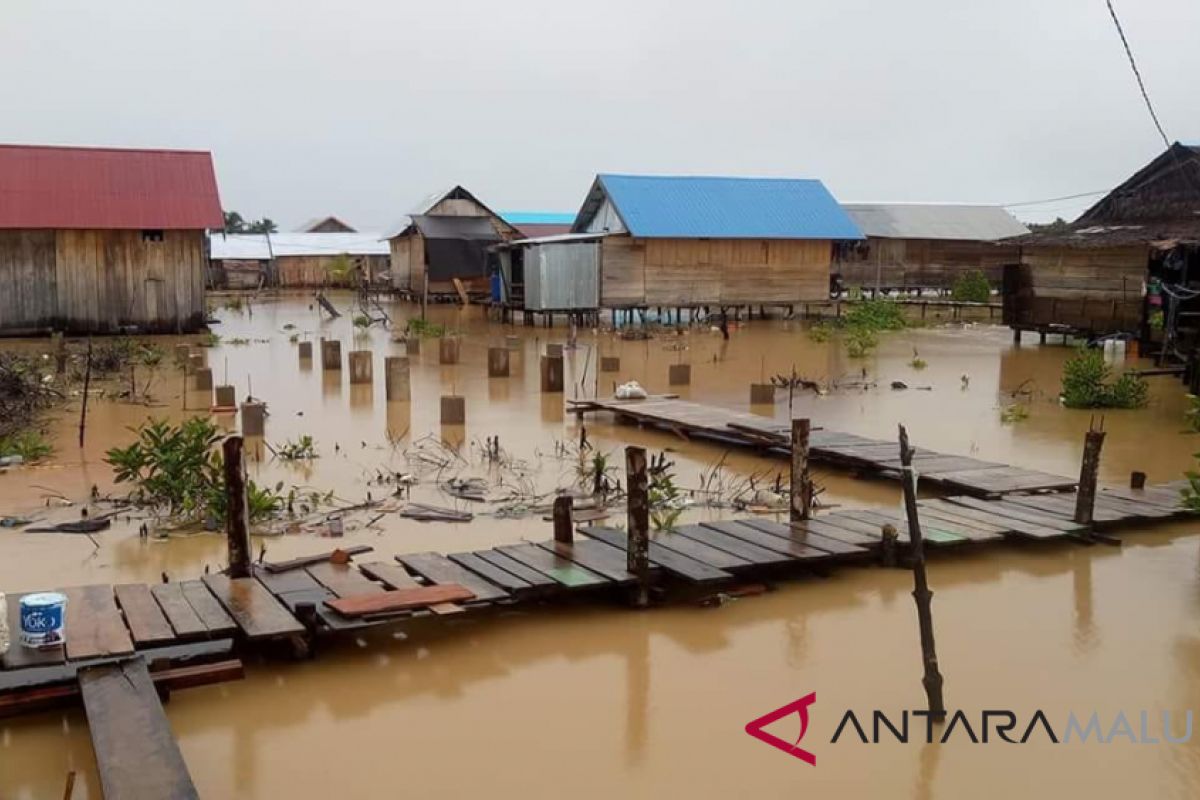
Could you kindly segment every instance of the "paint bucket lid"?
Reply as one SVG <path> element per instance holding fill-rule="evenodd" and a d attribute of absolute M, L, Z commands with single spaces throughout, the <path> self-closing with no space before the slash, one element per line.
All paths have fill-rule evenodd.
<path fill-rule="evenodd" d="M 64 594 L 56 592 L 44 592 L 25 595 L 21 600 L 22 605 L 27 607 L 34 606 L 51 606 L 65 603 L 67 598 Z"/>

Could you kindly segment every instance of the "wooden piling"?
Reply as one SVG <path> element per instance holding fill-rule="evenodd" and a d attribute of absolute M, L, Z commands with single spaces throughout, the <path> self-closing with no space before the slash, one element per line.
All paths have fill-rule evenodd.
<path fill-rule="evenodd" d="M 775 396 L 776 386 L 770 383 L 763 384 L 750 384 L 750 403 L 753 405 L 773 405 L 775 401 Z"/>
<path fill-rule="evenodd" d="M 322 369 L 326 371 L 340 371 L 342 368 L 341 357 L 341 342 L 338 340 L 330 340 L 322 339 L 320 343 L 321 359 Z"/>
<path fill-rule="evenodd" d="M 194 389 L 197 391 L 211 391 L 213 387 L 213 382 L 212 369 L 209 367 L 195 369 L 194 376 Z"/>
<path fill-rule="evenodd" d="M 385 358 L 385 395 L 387 402 L 402 401 L 406 402 L 411 399 L 410 364 L 408 357 L 398 356 L 390 356 Z"/>
<path fill-rule="evenodd" d="M 505 335 L 505 347 L 509 350 L 517 350 L 521 348 L 521 341 L 520 337 L 513 335 Z"/>
<path fill-rule="evenodd" d="M 88 399 L 92 367 L 92 339 L 89 337 L 87 346 L 86 357 L 84 383 L 82 397 L 78 442 L 81 449 L 84 447 Z M 184 396 L 186 400 L 186 390 Z"/>
<path fill-rule="evenodd" d="M 503 347 L 491 347 L 488 351 L 488 373 L 489 377 L 508 377 L 510 373 L 509 358 L 510 353 L 508 349 Z"/>
<path fill-rule="evenodd" d="M 236 411 L 236 388 L 231 385 L 223 385 L 215 387 L 215 399 L 214 406 L 217 408 Z"/>
<path fill-rule="evenodd" d="M 419 336 L 411 335 L 405 339 L 406 353 L 408 356 L 419 355 L 421 351 L 421 339 Z"/>
<path fill-rule="evenodd" d="M 545 350 L 545 355 L 551 358 L 562 358 L 564 354 L 564 346 L 560 343 L 547 343 Z"/>
<path fill-rule="evenodd" d="M 691 373 L 691 364 L 673 364 L 669 365 L 668 376 L 668 384 L 674 386 L 681 386 L 690 385 Z"/>
<path fill-rule="evenodd" d="M 241 436 L 234 435 L 226 438 L 222 445 L 226 494 L 226 528 L 229 565 L 227 574 L 231 579 L 251 577 L 251 549 L 249 537 L 246 483 L 243 454 L 243 440 Z"/>
<path fill-rule="evenodd" d="M 1131 472 L 1130 481 L 1130 488 L 1136 490 L 1143 490 L 1145 487 L 1147 476 L 1145 472 L 1136 471 Z"/>
<path fill-rule="evenodd" d="M 460 425 L 465 424 L 465 397 L 456 395 L 447 395 L 440 398 L 440 420 L 442 425 Z"/>
<path fill-rule="evenodd" d="M 809 473 L 809 442 L 811 425 L 809 419 L 792 419 L 791 434 L 790 514 L 790 519 L 794 522 L 810 519 L 812 506 L 812 485 Z"/>
<path fill-rule="evenodd" d="M 1090 526 L 1093 521 L 1100 455 L 1106 433 L 1102 430 L 1103 418 L 1098 428 L 1092 423 L 1086 433 L 1079 482 L 1077 490 L 1074 520 L 1077 524 Z"/>
<path fill-rule="evenodd" d="M 899 425 L 899 437 L 904 503 L 909 531 L 911 560 L 914 577 L 914 599 L 917 609 L 924 674 L 922 680 L 927 697 L 929 716 L 937 720 L 945 719 L 946 713 L 943 696 L 943 678 L 940 672 L 936 653 L 931 608 L 932 592 L 928 586 L 923 540 L 917 503 L 917 478 L 912 466 L 913 452 L 909 445 L 907 432 L 904 426 Z"/>
<path fill-rule="evenodd" d="M 60 331 L 56 331 L 52 333 L 52 347 L 55 359 L 55 371 L 58 376 L 62 374 L 66 371 L 67 354 L 64 334 Z"/>
<path fill-rule="evenodd" d="M 264 403 L 251 401 L 241 403 L 241 430 L 243 436 L 263 436 L 265 432 L 265 425 L 266 407 Z"/>
<path fill-rule="evenodd" d="M 898 537 L 898 532 L 894 525 L 890 524 L 885 524 L 881 526 L 881 539 L 880 562 L 882 567 L 889 568 L 894 568 L 897 563 Z"/>
<path fill-rule="evenodd" d="M 373 380 L 373 353 L 369 350 L 350 351 L 348 358 L 351 384 L 371 384 Z"/>
<path fill-rule="evenodd" d="M 541 392 L 546 393 L 560 393 L 564 391 L 564 361 L 563 357 L 542 356 L 540 361 L 541 379 Z"/>
<path fill-rule="evenodd" d="M 298 343 L 298 357 L 301 362 L 311 362 L 313 355 L 313 347 L 311 341 L 303 341 Z"/>
<path fill-rule="evenodd" d="M 439 363 L 445 365 L 457 364 L 459 360 L 459 340 L 455 337 L 446 336 L 439 339 Z"/>
<path fill-rule="evenodd" d="M 569 495 L 560 495 L 554 500 L 553 509 L 554 541 L 570 545 L 573 541 L 573 531 L 572 514 L 573 498 Z"/>
<path fill-rule="evenodd" d="M 620 358 L 617 356 L 600 356 L 600 372 L 618 372 L 620 369 Z"/>
<path fill-rule="evenodd" d="M 637 586 L 634 598 L 634 605 L 645 608 L 649 600 L 649 509 L 647 460 L 645 448 L 628 446 L 626 450 L 627 496 L 627 570 L 637 577 Z"/>

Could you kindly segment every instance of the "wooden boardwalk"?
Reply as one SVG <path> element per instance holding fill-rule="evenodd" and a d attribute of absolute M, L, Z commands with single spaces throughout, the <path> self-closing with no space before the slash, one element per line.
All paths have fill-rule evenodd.
<path fill-rule="evenodd" d="M 724 444 L 750 448 L 784 457 L 790 454 L 790 422 L 668 397 L 653 397 L 642 400 L 621 400 L 609 399 L 569 401 L 571 410 L 578 414 L 601 411 L 613 412 L 619 418 L 669 431 L 686 439 L 699 438 Z M 1077 481 L 1068 477 L 963 456 L 942 454 L 917 448 L 914 466 L 924 484 L 950 491 L 988 498 L 1017 492 L 1060 491 L 1074 488 Z M 898 479 L 901 470 L 897 443 L 816 428 L 810 435 L 809 460 L 863 473 Z"/>
<path fill-rule="evenodd" d="M 219 656 L 232 640 L 241 647 L 277 641 L 310 643 L 315 637 L 421 620 L 436 624 L 438 619 L 599 595 L 622 599 L 637 580 L 627 569 L 626 533 L 617 528 L 588 525 L 578 528 L 573 542 L 542 540 L 446 555 L 432 552 L 402 554 L 388 560 L 366 555 L 361 563 L 323 555 L 255 567 L 254 577 L 231 579 L 223 575 L 159 585 L 96 585 L 67 588 L 66 646 L 32 651 L 14 643 L 5 655 L 0 676 L 0 715 L 43 708 L 27 693 L 69 682 L 83 696 L 106 797 L 195 797 L 195 791 L 156 697 L 148 664 L 168 661 L 183 648 L 212 648 Z M 876 560 L 884 526 L 893 526 L 903 547 L 909 536 L 903 512 L 897 508 L 835 509 L 804 522 L 790 523 L 762 517 L 687 524 L 651 535 L 649 580 L 656 591 L 721 591 L 729 587 Z M 1086 528 L 1073 522 L 1074 493 L 1012 494 L 991 500 L 963 494 L 919 501 L 922 529 L 929 551 L 994 544 L 1008 539 L 1055 540 L 1086 537 Z M 1178 483 L 1141 490 L 1105 489 L 1098 494 L 1094 517 L 1099 531 L 1191 516 L 1181 505 Z M 19 632 L 19 597 L 9 596 L 9 627 Z M 361 556 L 371 548 L 353 548 Z"/>

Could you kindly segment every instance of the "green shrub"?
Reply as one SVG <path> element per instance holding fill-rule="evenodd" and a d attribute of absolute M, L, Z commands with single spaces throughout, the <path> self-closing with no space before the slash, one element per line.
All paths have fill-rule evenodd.
<path fill-rule="evenodd" d="M 1144 379 L 1132 372 L 1124 372 L 1115 381 L 1111 380 L 1111 369 L 1104 359 L 1102 351 L 1095 349 L 1082 348 L 1064 364 L 1061 398 L 1064 405 L 1071 408 L 1140 408 L 1148 402 L 1148 385 Z"/>
<path fill-rule="evenodd" d="M 446 335 L 446 331 L 445 326 L 421 319 L 410 319 L 407 324 L 407 331 L 415 336 L 433 338 L 439 338 Z"/>
<path fill-rule="evenodd" d="M 27 463 L 38 461 L 50 455 L 53 451 L 53 447 L 43 433 L 38 430 L 23 430 L 0 438 L 0 456 L 19 456 Z"/>
<path fill-rule="evenodd" d="M 990 300 L 991 286 L 985 275 L 980 270 L 973 270 L 959 275 L 954 281 L 951 292 L 952 299 L 959 302 L 968 302 L 985 303 Z"/>
<path fill-rule="evenodd" d="M 829 323 L 822 322 L 808 327 L 807 334 L 810 340 L 817 343 L 823 343 L 828 341 L 831 337 L 833 333 L 833 328 Z"/>
<path fill-rule="evenodd" d="M 873 331 L 901 330 L 907 325 L 901 306 L 897 303 L 884 299 L 869 299 L 856 302 L 851 305 L 844 316 L 845 325 L 849 328 L 863 328 Z"/>
<path fill-rule="evenodd" d="M 848 356 L 856 359 L 866 357 L 878 344 L 878 336 L 873 330 L 862 327 L 850 327 L 846 333 L 845 340 Z"/>

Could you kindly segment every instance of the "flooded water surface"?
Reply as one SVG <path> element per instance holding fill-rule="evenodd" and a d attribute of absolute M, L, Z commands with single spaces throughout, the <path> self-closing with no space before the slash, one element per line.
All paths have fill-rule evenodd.
<path fill-rule="evenodd" d="M 855 567 L 779 584 L 775 591 L 709 608 L 682 604 L 639 612 L 614 604 L 535 610 L 323 644 L 311 662 L 248 661 L 245 681 L 174 692 L 166 711 L 197 786 L 205 798 L 461 796 L 589 797 L 1195 797 L 1200 791 L 1200 744 L 1054 743 L 1037 733 L 1023 744 L 973 742 L 964 734 L 929 745 L 916 718 L 909 743 L 866 744 L 846 732 L 831 742 L 847 708 L 854 710 L 869 734 L 873 709 L 899 720 L 902 710 L 923 708 L 920 654 L 909 572 Z M 430 308 L 430 318 L 462 334 L 461 361 L 442 366 L 431 338 L 412 359 L 412 402 L 385 402 L 382 359 L 406 352 L 380 325 L 357 333 L 348 316 L 323 322 L 306 297 L 290 296 L 218 312 L 222 342 L 205 352 L 216 379 L 269 404 L 265 441 L 249 441 L 253 479 L 333 493 L 338 506 L 391 495 L 380 474 L 420 474 L 413 499 L 480 512 L 467 524 L 422 523 L 393 514 L 348 516 L 345 539 L 324 539 L 319 519 L 295 532 L 255 539 L 271 561 L 350 544 L 369 544 L 379 558 L 420 550 L 451 552 L 550 537 L 541 512 L 517 514 L 575 481 L 580 424 L 558 397 L 539 393 L 538 355 L 565 330 L 489 324 L 480 309 Z M 1018 718 L 1017 739 L 1039 709 L 1060 733 L 1072 711 L 1084 721 L 1095 711 L 1106 730 L 1123 711 L 1138 738 L 1143 709 L 1160 740 L 1162 712 L 1170 712 L 1179 738 L 1188 712 L 1200 711 L 1200 539 L 1192 522 L 1123 534 L 1123 547 L 1003 544 L 931 560 L 935 629 L 948 706 L 965 711 L 978 734 L 983 710 L 1009 710 Z M 891 440 L 903 422 L 916 446 L 1075 476 L 1091 412 L 1062 409 L 1056 400 L 1066 347 L 1012 344 L 1009 330 L 984 324 L 937 326 L 885 334 L 871 357 L 851 360 L 839 340 L 813 341 L 800 321 L 756 320 L 732 330 L 729 341 L 703 326 L 634 342 L 584 329 L 567 357 L 566 398 L 610 394 L 619 380 L 714 405 L 787 417 L 784 392 L 773 409 L 749 406 L 749 385 L 792 370 L 828 389 L 796 394 L 793 411 L 826 428 Z M 164 366 L 135 380 L 150 383 L 153 406 L 94 398 L 83 450 L 77 446 L 78 399 L 51 415 L 56 454 L 47 463 L 0 474 L 0 512 L 68 519 L 90 491 L 123 493 L 102 456 L 149 415 L 176 421 L 207 407 L 203 394 L 187 391 L 180 371 Z M 13 592 L 86 584 L 190 578 L 224 565 L 224 536 L 200 531 L 142 540 L 134 523 L 122 522 L 94 537 L 0 531 L 0 589 Z M 60 797 L 67 770 L 80 771 L 75 797 L 100 797 L 85 717 L 70 711 L 0 722 L 0 799 Z M 1106 412 L 1101 480 L 1122 485 L 1139 469 L 1154 482 L 1176 479 L 1191 466 L 1200 441 L 1183 433 L 1186 399 L 1177 379 L 1155 376 L 1147 410 Z M 590 442 L 619 466 L 627 443 L 667 452 L 681 486 L 694 489 L 722 458 L 726 485 L 770 484 L 785 463 L 599 417 L 584 420 Z M 814 767 L 745 735 L 745 723 L 813 691 L 817 695 L 802 746 L 818 756 Z M 312 341 L 323 335 L 374 354 L 374 386 L 350 385 L 349 376 L 300 362 L 292 335 Z M 899 502 L 898 484 L 818 469 L 825 504 L 884 507 Z M 478 508 L 445 494 L 437 484 L 450 476 L 482 478 L 512 501 Z M 272 458 L 271 447 L 310 434 L 321 456 L 302 465 Z M 487 378 L 487 347 L 505 345 L 505 336 L 518 336 L 509 378 Z M 440 395 L 465 397 L 466 425 L 443 428 L 438 421 Z M 669 365 L 692 364 L 690 386 L 668 387 Z M 694 507 L 682 520 L 733 516 L 731 508 Z M 1005 424 L 1001 411 L 1016 402 L 1028 407 L 1028 418 Z M 500 438 L 502 465 L 484 459 L 485 439 Z M 791 743 L 799 734 L 794 717 L 770 729 Z M 620 372 L 596 374 L 600 355 L 621 357 Z M 412 306 L 385 306 L 400 328 Z M 46 350 L 46 341 L 5 345 Z"/>

